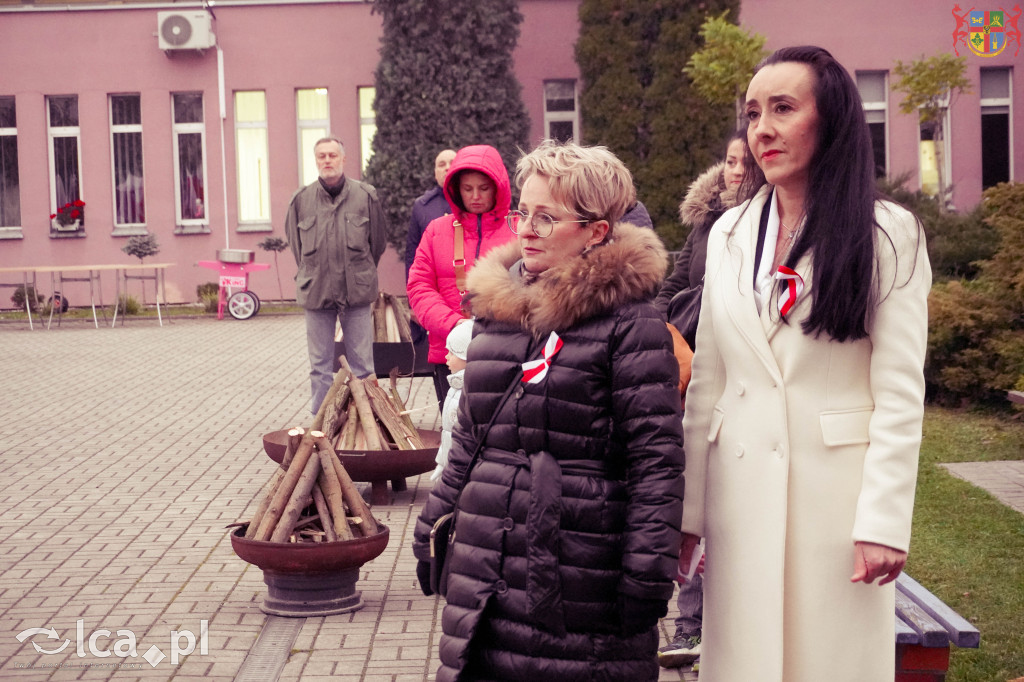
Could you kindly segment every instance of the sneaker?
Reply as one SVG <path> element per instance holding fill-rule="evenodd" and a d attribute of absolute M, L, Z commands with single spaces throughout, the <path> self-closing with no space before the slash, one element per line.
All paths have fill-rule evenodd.
<path fill-rule="evenodd" d="M 701 652 L 701 633 L 693 635 L 680 634 L 675 637 L 671 643 L 660 648 L 657 655 L 660 666 L 666 668 L 676 668 L 691 664 L 699 659 Z"/>

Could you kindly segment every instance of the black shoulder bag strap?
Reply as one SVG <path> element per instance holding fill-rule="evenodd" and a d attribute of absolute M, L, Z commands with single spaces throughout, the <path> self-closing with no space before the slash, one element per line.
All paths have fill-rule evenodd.
<path fill-rule="evenodd" d="M 481 432 L 459 487 L 459 490 L 453 505 L 453 512 L 457 510 L 459 499 L 469 478 L 471 471 L 475 464 L 481 452 L 488 433 L 495 421 L 498 414 L 512 393 L 519 384 L 522 376 L 522 369 L 520 368 L 516 373 L 511 383 L 495 407 L 489 422 Z"/>

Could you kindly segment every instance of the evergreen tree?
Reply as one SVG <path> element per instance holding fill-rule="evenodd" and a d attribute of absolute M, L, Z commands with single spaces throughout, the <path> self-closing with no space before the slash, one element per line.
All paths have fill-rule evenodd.
<path fill-rule="evenodd" d="M 702 47 L 700 32 L 705 19 L 729 10 L 732 16 L 738 15 L 739 0 L 707 0 L 698 4 L 687 0 L 582 0 L 580 7 L 581 33 L 575 50 L 583 81 L 581 100 L 583 136 L 587 144 L 604 144 L 620 157 L 633 172 L 640 200 L 646 205 L 658 232 L 670 248 L 679 248 L 687 235 L 678 218 L 678 207 L 690 183 L 705 169 L 722 159 L 725 142 L 733 127 L 732 106 L 709 104 L 696 91 L 682 70 L 692 54 Z"/>
<path fill-rule="evenodd" d="M 519 36 L 522 18 L 515 0 L 374 0 L 374 11 L 383 16 L 381 57 L 376 72 L 376 134 L 365 178 L 379 190 L 389 221 L 389 242 L 402 255 L 412 206 L 416 198 L 434 184 L 433 167 L 436 154 L 443 148 L 457 149 L 472 144 L 490 144 L 500 152 L 508 169 L 512 169 L 528 139 L 529 121 L 521 96 L 521 87 L 514 75 L 512 53 Z"/>

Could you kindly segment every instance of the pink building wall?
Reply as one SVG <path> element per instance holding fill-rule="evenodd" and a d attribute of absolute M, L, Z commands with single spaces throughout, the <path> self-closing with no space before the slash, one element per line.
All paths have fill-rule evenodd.
<path fill-rule="evenodd" d="M 347 142 L 347 174 L 359 177 L 357 88 L 372 85 L 379 49 L 380 17 L 371 13 L 371 3 L 356 1 L 252 4 L 227 0 L 216 5 L 214 31 L 224 56 L 226 103 L 224 163 L 222 168 L 216 53 L 165 55 L 156 40 L 158 10 L 198 10 L 199 4 L 99 4 L 35 5 L 0 3 L 0 95 L 16 97 L 22 220 L 21 238 L 0 239 L 0 267 L 137 262 L 121 251 L 125 238 L 112 236 L 114 214 L 107 96 L 113 93 L 141 93 L 148 232 L 156 234 L 162 251 L 150 261 L 176 263 L 167 272 L 167 298 L 173 302 L 195 301 L 195 285 L 216 280 L 216 272 L 195 266 L 226 246 L 255 250 L 258 263 L 274 259 L 255 245 L 269 235 L 282 236 L 284 211 L 299 178 L 295 102 L 296 88 L 325 87 L 329 90 L 332 132 Z M 742 26 L 766 35 L 768 49 L 813 42 L 829 49 L 850 70 L 891 70 L 898 58 L 907 61 L 954 50 L 952 3 L 932 0 L 873 0 L 823 5 L 812 0 L 745 0 L 740 15 Z M 521 0 L 524 22 L 514 60 L 531 121 L 530 144 L 543 138 L 543 81 L 579 77 L 574 52 L 579 0 Z M 86 237 L 53 239 L 49 230 L 50 201 L 45 96 L 79 95 L 83 198 L 87 203 Z M 170 92 L 203 91 L 209 233 L 175 236 L 174 178 Z M 237 224 L 233 91 L 264 90 L 267 98 L 271 204 L 271 224 L 241 231 Z M 955 206 L 969 210 L 981 196 L 979 68 L 1022 64 L 1013 43 L 994 59 L 976 57 L 961 44 L 975 92 L 958 97 L 951 111 L 951 164 Z M 890 176 L 909 171 L 914 187 L 918 181 L 917 117 L 898 113 L 899 96 L 890 91 L 887 123 Z M 1024 76 L 1018 68 L 1012 70 L 1011 174 L 1019 182 L 1024 174 Z M 294 263 L 289 252 L 279 254 L 280 270 L 252 273 L 249 287 L 263 298 L 278 298 L 277 275 L 281 276 L 285 297 L 293 296 Z M 380 265 L 382 290 L 404 294 L 404 267 L 389 248 Z M 70 284 L 66 293 L 74 306 L 88 302 L 88 285 Z M 104 302 L 113 300 L 113 277 L 103 275 Z M 7 306 L 10 289 L 0 289 L 0 307 Z M 48 294 L 49 282 L 40 281 L 40 290 Z"/>
<path fill-rule="evenodd" d="M 916 116 L 901 114 L 898 108 L 903 95 L 892 91 L 892 71 L 898 59 L 906 63 L 943 53 L 954 54 L 953 33 L 956 23 L 953 14 L 954 0 L 867 0 L 823 4 L 815 0 L 744 0 L 739 21 L 744 28 L 765 35 L 769 51 L 792 45 L 813 44 L 829 50 L 852 75 L 859 71 L 889 71 L 888 143 L 890 178 L 910 172 L 910 187 L 920 187 L 918 153 L 918 125 Z M 977 57 L 962 43 L 955 48 L 967 59 L 967 76 L 973 83 L 972 93 L 959 95 L 952 103 L 949 132 L 954 206 L 960 210 L 970 210 L 981 200 L 981 128 L 979 74 L 982 67 L 1011 67 L 1011 177 L 1015 182 L 1024 180 L 1024 87 L 1024 53 L 1019 44 L 1010 44 L 996 57 Z M 984 3 L 961 3 L 960 16 L 968 9 L 1019 9 L 1020 1 Z"/>
<path fill-rule="evenodd" d="M 346 142 L 346 174 L 359 178 L 359 128 L 357 88 L 374 84 L 382 17 L 371 13 L 370 2 L 344 2 L 265 5 L 216 4 L 213 30 L 223 54 L 227 110 L 223 126 L 225 164 L 221 164 L 221 131 L 216 50 L 168 55 L 157 47 L 157 11 L 200 9 L 186 5 L 43 6 L 31 11 L 0 6 L 0 95 L 16 97 L 22 223 L 21 238 L 0 239 L 0 267 L 138 263 L 121 251 L 127 239 L 112 236 L 114 223 L 108 94 L 141 93 L 147 230 L 157 236 L 161 252 L 146 261 L 176 263 L 166 271 L 166 298 L 172 302 L 196 301 L 196 285 L 217 280 L 216 272 L 195 265 L 199 260 L 214 260 L 219 248 L 252 249 L 258 262 L 273 263 L 273 256 L 255 245 L 269 235 L 283 237 L 283 221 L 288 201 L 299 183 L 295 97 L 296 88 L 328 87 L 332 133 Z M 514 57 L 531 121 L 531 143 L 543 138 L 543 79 L 579 77 L 573 55 L 577 0 L 523 0 L 523 33 Z M 50 201 L 45 96 L 73 94 L 79 97 L 82 197 L 87 202 L 84 238 L 50 238 Z M 175 235 L 171 92 L 204 92 L 207 234 Z M 271 225 L 237 229 L 233 92 L 238 90 L 262 90 L 266 92 Z M 381 290 L 404 295 L 404 266 L 390 247 L 380 263 Z M 265 299 L 278 299 L 277 274 L 273 269 L 250 274 L 249 288 Z M 294 262 L 289 251 L 278 255 L 285 298 L 294 297 Z M 88 304 L 88 284 L 65 286 L 71 305 Z M 103 275 L 103 301 L 109 305 L 114 299 L 113 276 Z M 10 289 L 0 289 L 0 307 L 9 307 Z M 49 282 L 40 276 L 40 293 L 49 294 Z M 140 298 L 139 283 L 132 283 L 131 294 Z M 146 299 L 154 301 L 150 283 Z"/>

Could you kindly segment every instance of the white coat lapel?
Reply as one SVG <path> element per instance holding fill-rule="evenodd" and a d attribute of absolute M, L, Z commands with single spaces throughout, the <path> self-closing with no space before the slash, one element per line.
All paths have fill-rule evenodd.
<path fill-rule="evenodd" d="M 725 247 L 725 257 L 729 264 L 728 270 L 738 276 L 738 283 L 731 282 L 723 287 L 723 295 L 728 313 L 738 333 L 752 349 L 765 367 L 776 380 L 781 382 L 781 372 L 769 345 L 767 335 L 759 317 L 754 299 L 753 284 L 753 271 L 754 255 L 757 245 L 759 218 L 767 194 L 763 189 L 739 219 L 725 231 L 727 243 L 732 240 L 738 248 Z"/>

